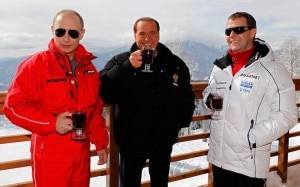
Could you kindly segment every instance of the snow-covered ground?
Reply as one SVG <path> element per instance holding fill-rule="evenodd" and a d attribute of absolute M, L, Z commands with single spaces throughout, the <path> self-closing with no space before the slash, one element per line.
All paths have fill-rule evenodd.
<path fill-rule="evenodd" d="M 31 143 L 27 142 L 21 142 L 17 143 L 0 145 L 1 147 L 0 162 L 21 159 L 30 157 L 29 147 Z M 0 171 L 0 186 L 4 186 L 8 184 L 31 180 L 31 167 L 26 167 L 24 168 Z M 300 171 L 300 166 L 289 167 L 288 178 L 289 176 L 288 183 L 283 185 L 280 180 L 279 176 L 275 172 L 271 172 L 269 177 L 267 187 L 295 187 L 300 185 L 300 179 L 298 175 Z M 170 169 L 170 174 L 174 174 L 194 169 L 203 168 L 207 168 L 208 164 L 205 156 L 202 157 L 185 160 L 171 164 Z M 172 155 L 181 154 L 181 153 L 195 151 L 208 148 L 208 143 L 201 140 L 194 140 L 175 144 L 173 150 Z M 199 176 L 170 183 L 169 182 L 169 187 L 195 187 L 207 184 L 208 175 L 207 174 Z M 4 117 L 0 115 L 0 136 L 5 136 L 10 135 L 27 133 L 27 131 L 11 125 Z M 91 179 L 91 187 L 106 187 L 106 177 L 95 177 Z M 289 153 L 289 160 L 300 159 L 300 151 Z M 105 166 L 98 166 L 97 163 L 96 157 L 92 157 L 91 165 L 92 169 L 100 168 Z M 290 145 L 300 145 L 300 137 L 290 139 Z M 145 168 L 142 173 L 143 179 L 141 180 L 149 180 L 149 176 L 147 168 Z M 277 157 L 273 157 L 271 160 L 271 165 L 277 164 Z M 299 124 L 291 130 L 294 131 L 300 131 L 300 126 Z M 272 149 L 277 149 L 278 141 L 273 143 Z"/>

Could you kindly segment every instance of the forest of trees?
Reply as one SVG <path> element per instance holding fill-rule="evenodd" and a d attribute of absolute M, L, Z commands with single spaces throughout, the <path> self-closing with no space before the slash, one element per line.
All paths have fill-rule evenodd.
<path fill-rule="evenodd" d="M 280 47 L 279 52 L 280 52 L 277 58 L 278 61 L 284 64 L 290 74 L 292 78 L 299 78 L 300 76 L 300 44 L 298 40 L 294 37 L 290 37 L 290 38 L 284 41 Z"/>

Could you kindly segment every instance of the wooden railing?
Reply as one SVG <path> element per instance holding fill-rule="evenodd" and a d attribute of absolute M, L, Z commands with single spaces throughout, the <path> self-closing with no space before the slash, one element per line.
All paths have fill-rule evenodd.
<path fill-rule="evenodd" d="M 287 180 L 287 168 L 294 165 L 300 164 L 300 158 L 292 161 L 288 161 L 288 154 L 292 152 L 300 150 L 300 144 L 289 148 L 289 138 L 300 136 L 300 131 L 296 132 L 288 133 L 278 139 L 278 150 L 270 153 L 272 157 L 277 156 L 277 165 L 270 165 L 270 171 L 277 171 L 284 184 Z M 118 148 L 113 139 L 111 138 L 109 149 L 109 160 L 105 169 L 99 169 L 91 170 L 91 177 L 106 176 L 106 187 L 117 187 L 118 185 Z M 173 175 L 169 177 L 169 182 L 177 181 L 205 174 L 208 174 L 208 182 L 205 186 L 212 187 L 213 185 L 211 169 L 209 164 L 208 168 L 192 170 L 178 175 Z M 25 158 L 23 159 L 0 162 L 0 171 L 5 170 L 30 166 L 30 158 Z M 4 136 L 0 137 L 0 144 L 14 143 L 18 142 L 29 141 L 31 136 L 30 134 L 22 134 L 20 135 Z M 207 155 L 208 150 L 206 149 L 183 154 L 172 156 L 171 162 L 194 158 Z M 209 138 L 209 133 L 200 133 L 198 134 L 183 136 L 179 138 L 179 142 L 182 142 Z M 197 99 L 202 99 L 202 92 L 207 85 L 207 82 L 194 82 L 192 83 L 196 98 Z M 109 130 L 110 131 L 110 138 L 113 137 L 113 131 L 110 130 L 113 126 L 111 106 L 106 106 L 107 113 L 106 120 L 106 125 Z M 33 186 L 32 181 L 26 181 L 8 185 L 8 187 L 29 187 Z M 209 120 L 211 115 L 193 115 L 193 121 Z M 2 110 L 6 94 L 5 90 L 4 92 L 0 92 L 0 114 L 2 114 Z M 294 79 L 297 91 L 300 91 L 300 79 Z M 142 182 L 142 187 L 150 187 L 150 181 Z M 96 151 L 91 149 L 91 157 L 96 156 Z M 300 107 L 299 102 L 296 107 Z"/>

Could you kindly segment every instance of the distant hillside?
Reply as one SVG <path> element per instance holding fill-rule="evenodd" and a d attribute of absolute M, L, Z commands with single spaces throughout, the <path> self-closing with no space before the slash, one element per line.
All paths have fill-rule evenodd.
<path fill-rule="evenodd" d="M 0 58 L 0 91 L 7 90 L 9 85 L 10 85 L 12 78 L 13 80 L 13 76 L 14 76 L 19 63 L 20 62 L 27 57 L 21 57 L 19 58 Z"/>
<path fill-rule="evenodd" d="M 192 79 L 193 80 L 202 80 L 207 77 L 209 76 L 213 66 L 213 62 L 214 62 L 216 58 L 220 58 L 225 52 L 224 48 L 216 48 L 218 47 L 204 45 L 204 44 L 191 41 L 186 41 L 184 42 L 167 42 L 166 44 L 173 52 L 175 54 L 182 58 L 186 63 L 189 67 Z"/>
<path fill-rule="evenodd" d="M 189 68 L 192 76 L 192 80 L 201 80 L 208 76 L 209 76 L 210 72 L 212 68 L 212 64 L 215 59 L 218 58 L 224 54 L 224 50 L 216 47 L 203 45 L 205 44 L 190 41 L 183 42 L 166 42 L 165 44 L 171 49 L 173 53 L 180 57 L 185 61 Z M 0 58 L 0 90 L 7 90 L 12 80 L 18 66 L 21 61 L 27 57 L 20 57 L 18 58 Z M 124 51 L 129 50 L 131 44 L 117 49 L 111 50 L 103 49 L 99 49 L 93 53 L 99 58 L 94 60 L 94 64 L 98 70 L 102 69 L 107 61 L 112 57 L 117 54 Z M 107 52 L 100 52 L 105 51 Z"/>

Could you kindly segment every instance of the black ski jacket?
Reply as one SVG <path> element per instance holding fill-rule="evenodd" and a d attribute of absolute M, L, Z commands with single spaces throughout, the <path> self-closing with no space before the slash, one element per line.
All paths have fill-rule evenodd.
<path fill-rule="evenodd" d="M 125 52 L 117 55 L 108 61 L 103 70 L 100 71 L 102 82 L 100 96 L 107 102 L 111 103 L 114 107 L 114 131 L 116 143 L 120 145 L 157 144 L 170 145 L 176 143 L 178 139 L 178 132 L 180 128 L 189 126 L 191 121 L 194 109 L 194 93 L 190 81 L 190 75 L 189 70 L 185 63 L 177 56 L 172 53 L 167 47 L 160 43 L 157 45 L 157 54 L 152 65 L 153 73 L 146 73 L 141 71 L 141 68 L 134 69 L 129 62 L 130 53 L 138 49 L 134 42 L 129 52 Z"/>

